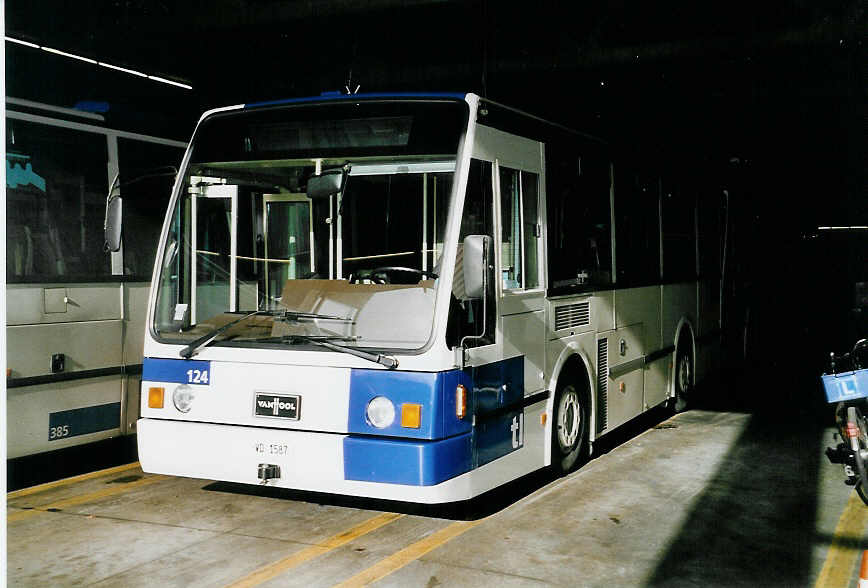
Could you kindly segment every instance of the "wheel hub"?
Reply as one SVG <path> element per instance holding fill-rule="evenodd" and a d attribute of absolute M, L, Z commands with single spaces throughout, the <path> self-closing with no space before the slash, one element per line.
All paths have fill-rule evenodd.
<path fill-rule="evenodd" d="M 690 369 L 690 363 L 688 357 L 685 355 L 681 355 L 678 366 L 678 382 L 680 390 L 683 391 L 689 390 L 691 378 Z"/>
<path fill-rule="evenodd" d="M 559 422 L 557 423 L 558 433 L 558 441 L 561 449 L 565 454 L 572 450 L 579 436 L 581 425 L 581 413 L 578 400 L 578 395 L 574 388 L 570 386 L 563 391 L 558 412 L 559 416 Z"/>

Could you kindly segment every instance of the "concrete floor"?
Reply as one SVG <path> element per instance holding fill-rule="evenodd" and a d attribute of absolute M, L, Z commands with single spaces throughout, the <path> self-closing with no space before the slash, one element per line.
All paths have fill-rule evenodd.
<path fill-rule="evenodd" d="M 707 406 L 669 418 L 656 412 L 595 446 L 596 457 L 579 470 L 560 480 L 537 474 L 482 498 L 465 509 L 428 508 L 265 489 L 240 492 L 238 487 L 199 480 L 143 475 L 139 469 L 121 470 L 27 494 L 8 495 L 8 586 L 229 586 L 318 586 L 375 584 L 379 586 L 534 586 L 812 586 L 832 568 L 842 585 L 853 585 L 857 555 L 868 548 L 868 507 L 853 507 L 839 468 L 828 463 L 822 452 L 832 437 L 825 419 L 805 410 L 740 412 Z M 842 526 L 842 515 L 849 504 L 849 526 Z"/>

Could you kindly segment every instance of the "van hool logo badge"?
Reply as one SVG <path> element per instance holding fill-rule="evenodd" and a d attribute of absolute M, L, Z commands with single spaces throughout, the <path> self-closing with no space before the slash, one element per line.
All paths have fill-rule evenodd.
<path fill-rule="evenodd" d="M 300 418 L 300 396 L 294 395 L 280 395 L 268 393 L 255 393 L 255 415 L 264 417 L 283 418 L 297 420 Z"/>

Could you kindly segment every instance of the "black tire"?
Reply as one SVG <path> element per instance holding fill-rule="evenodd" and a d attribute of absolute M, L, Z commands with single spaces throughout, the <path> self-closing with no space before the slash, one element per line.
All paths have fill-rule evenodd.
<path fill-rule="evenodd" d="M 675 413 L 679 413 L 685 411 L 688 407 L 691 395 L 694 389 L 695 375 L 692 348 L 690 344 L 683 340 L 679 344 L 675 360 L 674 381 L 674 397 L 670 399 L 669 404 L 670 409 Z"/>
<path fill-rule="evenodd" d="M 856 491 L 865 504 L 868 505 L 868 491 L 866 491 L 866 484 L 868 484 L 868 467 L 862 457 L 862 450 L 868 450 L 868 419 L 863 415 L 858 407 L 847 407 L 847 422 L 851 421 L 856 423 L 859 429 L 859 437 L 858 444 L 859 450 L 855 452 L 856 472 L 859 478 L 856 485 Z"/>
<path fill-rule="evenodd" d="M 859 496 L 865 505 L 868 506 L 868 491 L 866 491 L 865 486 L 860 480 L 856 486 L 856 491 Z"/>
<path fill-rule="evenodd" d="M 589 414 L 588 409 L 589 403 L 585 386 L 577 386 L 573 378 L 567 378 L 559 384 L 555 395 L 552 427 L 551 452 L 552 468 L 556 474 L 561 475 L 568 473 L 586 460 L 589 455 Z"/>

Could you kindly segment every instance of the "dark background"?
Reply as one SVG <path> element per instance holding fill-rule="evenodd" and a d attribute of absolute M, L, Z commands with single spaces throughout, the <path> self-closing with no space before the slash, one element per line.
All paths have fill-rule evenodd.
<path fill-rule="evenodd" d="M 202 110 L 218 106 L 317 94 L 361 85 L 360 91 L 470 91 L 635 148 L 636 154 L 662 158 L 729 191 L 731 226 L 725 298 L 724 340 L 727 363 L 719 393 L 705 396 L 712 408 L 752 410 L 756 416 L 728 451 L 712 481 L 694 498 L 682 529 L 662 560 L 649 585 L 811 585 L 818 547 L 842 540 L 819 533 L 821 480 L 827 480 L 823 427 L 832 417 L 817 383 L 829 351 L 849 348 L 858 337 L 868 337 L 868 300 L 856 300 L 855 283 L 868 283 L 868 231 L 818 231 L 819 226 L 868 225 L 866 126 L 868 57 L 865 0 L 737 0 L 725 2 L 611 0 L 606 2 L 403 0 L 5 0 L 6 35 L 193 85 L 191 92 L 6 42 L 6 95 L 64 106 L 84 100 L 109 101 L 111 125 L 187 141 Z M 86 446 L 72 449 L 61 462 L 64 467 L 108 467 L 112 449 Z M 594 446 L 602 454 L 659 421 L 653 411 Z M 486 515 L 539 488 L 543 482 L 519 480 L 488 501 Z M 19 480 L 21 486 L 45 480 Z M 868 548 L 853 539 L 852 548 Z"/>
<path fill-rule="evenodd" d="M 95 0 L 84 4 L 37 0 L 13 0 L 6 3 L 6 35 L 193 85 L 192 92 L 6 42 L 7 95 L 69 107 L 81 100 L 108 101 L 116 126 L 187 140 L 201 111 L 216 106 L 308 95 L 360 86 L 360 91 L 472 91 L 567 125 L 635 146 L 637 153 L 662 154 L 677 166 L 709 170 L 731 193 L 731 282 L 727 290 L 729 356 L 759 370 L 799 367 L 810 378 L 830 350 L 842 350 L 864 335 L 867 310 L 855 300 L 854 282 L 868 279 L 867 231 L 817 231 L 819 225 L 868 225 L 866 181 L 866 18 L 864 2 L 848 0 L 703 3 L 679 1 L 511 2 L 436 0 L 188 0 Z"/>

